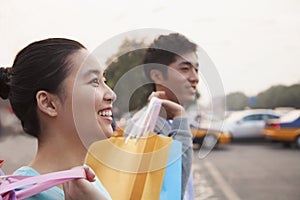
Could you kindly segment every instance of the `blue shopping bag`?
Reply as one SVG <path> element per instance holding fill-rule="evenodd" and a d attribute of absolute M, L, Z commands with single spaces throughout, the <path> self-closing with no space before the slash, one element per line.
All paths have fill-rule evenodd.
<path fill-rule="evenodd" d="M 182 146 L 181 142 L 174 140 L 173 139 L 171 146 L 167 165 L 166 170 L 164 175 L 164 179 L 160 195 L 160 200 L 179 200 L 181 199 L 182 171 Z"/>

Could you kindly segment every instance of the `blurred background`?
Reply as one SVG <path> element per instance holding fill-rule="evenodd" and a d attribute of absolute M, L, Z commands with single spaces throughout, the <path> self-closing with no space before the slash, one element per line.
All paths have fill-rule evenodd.
<path fill-rule="evenodd" d="M 300 199 L 299 187 L 300 183 L 300 124 L 299 120 L 300 98 L 300 2 L 296 0 L 217 0 L 207 1 L 201 0 L 181 1 L 177 0 L 161 1 L 141 1 L 135 0 L 121 1 L 83 0 L 43 1 L 34 0 L 22 1 L 13 0 L 9 1 L 0 0 L 0 67 L 12 66 L 16 53 L 31 42 L 50 37 L 64 37 L 78 40 L 92 51 L 114 36 L 137 29 L 148 28 L 164 29 L 183 34 L 196 43 L 206 52 L 214 64 L 222 83 L 224 95 L 218 99 L 213 99 L 209 86 L 205 83 L 205 79 L 201 76 L 198 90 L 199 96 L 194 105 L 189 108 L 191 128 L 194 135 L 194 179 L 196 199 Z M 0 158 L 6 161 L 2 169 L 7 173 L 11 173 L 20 166 L 28 164 L 33 157 L 36 149 L 36 140 L 23 134 L 21 126 L 11 110 L 8 101 L 0 100 Z M 145 45 L 149 44 L 155 35 L 137 35 L 120 37 L 108 46 L 104 54 L 109 86 L 113 87 L 124 72 L 140 64 L 142 52 L 135 52 L 119 57 L 126 46 Z M 128 113 L 122 109 L 122 102 L 118 102 L 114 111 L 117 123 L 117 128 L 121 128 L 128 118 Z M 217 101 L 221 102 L 224 117 L 217 119 L 211 111 L 211 105 Z M 141 106 L 141 98 L 137 96 L 132 98 L 130 112 Z M 147 90 L 142 87 L 138 93 L 147 94 Z"/>

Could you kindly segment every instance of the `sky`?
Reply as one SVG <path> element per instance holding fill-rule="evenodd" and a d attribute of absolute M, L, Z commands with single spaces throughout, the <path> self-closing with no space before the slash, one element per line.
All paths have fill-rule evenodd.
<path fill-rule="evenodd" d="M 16 53 L 22 48 L 34 41 L 51 37 L 65 37 L 78 40 L 92 51 L 104 42 L 119 34 L 130 31 L 143 28 L 155 28 L 169 30 L 183 34 L 196 43 L 204 50 L 213 62 L 221 78 L 225 94 L 238 91 L 244 92 L 247 96 L 253 96 L 277 84 L 291 85 L 300 82 L 300 0 L 188 0 L 184 1 L 178 0 L 163 1 L 159 0 L 149 1 L 131 0 L 127 1 L 77 0 L 28 0 L 24 1 L 10 0 L 0 0 L 0 66 L 11 66 Z M 108 54 L 114 54 L 115 48 L 106 50 Z"/>

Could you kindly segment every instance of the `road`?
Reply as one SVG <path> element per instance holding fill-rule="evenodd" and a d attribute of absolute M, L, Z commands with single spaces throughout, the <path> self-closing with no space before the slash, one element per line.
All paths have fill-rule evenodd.
<path fill-rule="evenodd" d="M 195 199 L 208 200 L 278 200 L 300 200 L 300 149 L 285 148 L 280 144 L 272 144 L 259 142 L 251 143 L 237 143 L 229 144 L 211 152 L 205 158 L 199 159 L 199 151 L 194 152 L 193 170 L 194 170 Z"/>
<path fill-rule="evenodd" d="M 193 168 L 195 195 L 195 199 L 204 200 L 291 200 L 300 200 L 300 150 L 282 147 L 280 144 L 256 143 L 247 143 L 236 143 L 225 145 L 211 152 L 205 158 L 199 158 L 199 150 L 194 151 Z M 0 138 L 0 159 L 6 160 L 3 170 L 8 174 L 11 173 L 20 166 L 28 163 L 33 159 L 36 149 L 36 140 L 29 137 L 13 135 L 12 137 Z"/>

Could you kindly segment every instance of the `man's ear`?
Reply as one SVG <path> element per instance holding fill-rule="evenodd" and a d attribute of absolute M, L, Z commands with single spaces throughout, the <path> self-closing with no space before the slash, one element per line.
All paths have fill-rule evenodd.
<path fill-rule="evenodd" d="M 51 117 L 53 117 L 57 116 L 58 112 L 57 111 L 58 106 L 57 105 L 58 102 L 57 101 L 58 97 L 55 95 L 45 91 L 41 90 L 37 92 L 36 96 L 37 106 L 40 111 L 47 115 Z"/>
<path fill-rule="evenodd" d="M 161 71 L 156 69 L 152 69 L 150 72 L 150 76 L 152 80 L 153 80 L 155 84 L 161 84 L 164 79 L 163 75 Z"/>

